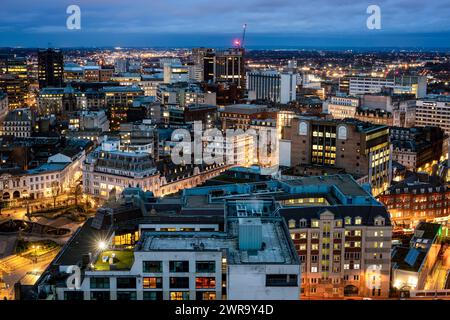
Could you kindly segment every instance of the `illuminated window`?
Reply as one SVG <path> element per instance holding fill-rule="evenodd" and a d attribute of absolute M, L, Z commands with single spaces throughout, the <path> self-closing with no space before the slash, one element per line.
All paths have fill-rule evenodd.
<path fill-rule="evenodd" d="M 317 273 L 318 271 L 318 267 L 316 266 L 312 266 L 311 269 L 312 274 L 313 273 Z"/>
<path fill-rule="evenodd" d="M 146 289 L 157 289 L 162 288 L 162 277 L 144 277 L 143 280 L 143 288 Z"/>
<path fill-rule="evenodd" d="M 296 226 L 295 220 L 291 219 L 288 223 L 289 223 L 289 228 L 295 228 Z"/>
<path fill-rule="evenodd" d="M 171 291 L 170 294 L 170 300 L 189 300 L 189 292 L 177 291 Z"/>
<path fill-rule="evenodd" d="M 196 300 L 216 300 L 216 292 L 208 291 L 204 292 L 196 292 Z"/>
<path fill-rule="evenodd" d="M 350 225 L 351 223 L 351 217 L 345 217 L 345 223 L 346 225 Z"/>
<path fill-rule="evenodd" d="M 356 217 L 355 219 L 355 223 L 356 225 L 360 225 L 362 222 L 362 221 L 361 217 Z"/>
<path fill-rule="evenodd" d="M 214 289 L 216 286 L 216 282 L 215 277 L 197 277 L 196 280 L 196 289 Z"/>

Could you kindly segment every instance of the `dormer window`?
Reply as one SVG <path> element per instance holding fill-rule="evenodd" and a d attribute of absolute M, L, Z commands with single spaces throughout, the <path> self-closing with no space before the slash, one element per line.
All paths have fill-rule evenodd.
<path fill-rule="evenodd" d="M 355 225 L 361 225 L 362 222 L 362 218 L 360 217 L 356 217 L 355 220 Z"/>
<path fill-rule="evenodd" d="M 314 228 L 318 228 L 319 226 L 319 220 L 312 220 L 311 223 L 311 227 Z"/>
<path fill-rule="evenodd" d="M 376 217 L 374 220 L 374 224 L 378 226 L 384 226 L 385 224 L 385 219 L 381 217 Z"/>
<path fill-rule="evenodd" d="M 351 223 L 351 217 L 345 217 L 345 223 L 346 225 L 350 225 Z"/>
<path fill-rule="evenodd" d="M 340 219 L 338 220 L 336 220 L 335 223 L 335 227 L 339 228 L 342 227 L 342 220 Z"/>
<path fill-rule="evenodd" d="M 289 220 L 288 225 L 289 223 L 289 228 L 291 229 L 296 227 L 296 224 L 294 219 L 290 219 L 292 220 Z"/>
<path fill-rule="evenodd" d="M 307 225 L 307 220 L 306 219 L 302 219 L 299 221 L 300 227 L 306 227 Z"/>

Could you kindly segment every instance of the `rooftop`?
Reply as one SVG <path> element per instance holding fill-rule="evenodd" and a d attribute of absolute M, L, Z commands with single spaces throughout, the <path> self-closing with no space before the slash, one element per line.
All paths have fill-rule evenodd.
<path fill-rule="evenodd" d="M 282 221 L 262 221 L 262 239 L 263 247 L 259 250 L 239 250 L 239 222 L 235 220 L 228 223 L 228 232 L 185 232 L 181 233 L 167 232 L 156 232 L 146 233 L 143 235 L 142 246 L 142 251 L 220 251 L 225 250 L 227 253 L 227 263 L 232 264 L 295 264 L 297 260 L 296 253 L 289 248 L 289 243 L 283 230 Z"/>

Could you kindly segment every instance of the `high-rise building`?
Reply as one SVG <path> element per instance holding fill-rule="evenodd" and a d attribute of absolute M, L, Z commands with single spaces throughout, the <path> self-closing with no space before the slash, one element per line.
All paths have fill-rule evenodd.
<path fill-rule="evenodd" d="M 205 77 L 204 78 L 205 72 L 205 58 L 210 57 L 211 53 L 213 53 L 213 49 L 207 48 L 193 48 L 192 51 L 191 61 L 193 65 L 192 65 L 191 69 L 194 77 L 191 76 L 192 79 L 194 79 L 199 82 L 204 81 Z M 214 72 L 212 69 L 212 77 Z M 214 61 L 211 62 L 214 64 Z M 209 69 L 208 72 L 209 74 Z"/>
<path fill-rule="evenodd" d="M 49 87 L 62 87 L 63 85 L 64 61 L 62 52 L 60 50 L 50 49 L 45 50 L 40 50 L 38 54 L 38 74 L 39 86 L 40 88 Z"/>
<path fill-rule="evenodd" d="M 8 95 L 8 99 L 9 109 L 22 108 L 24 107 L 28 90 L 26 82 L 26 79 L 20 78 L 19 75 L 13 74 L 4 74 L 0 76 L 0 89 Z"/>
<path fill-rule="evenodd" d="M 212 49 L 208 49 L 208 51 L 204 54 L 203 61 L 203 81 L 208 82 L 208 83 L 215 82 L 215 53 Z"/>
<path fill-rule="evenodd" d="M 269 71 L 256 71 L 247 73 L 247 85 L 246 87 L 249 92 L 254 92 L 256 100 L 266 100 L 278 103 L 281 103 L 285 104 L 296 100 L 296 92 L 297 74 L 290 72 L 285 72 L 281 73 L 277 71 L 267 70 Z"/>
<path fill-rule="evenodd" d="M 216 53 L 215 62 L 215 82 L 229 82 L 236 83 L 242 90 L 245 86 L 245 67 L 244 54 L 245 52 L 243 48 L 231 48 L 221 52 Z"/>

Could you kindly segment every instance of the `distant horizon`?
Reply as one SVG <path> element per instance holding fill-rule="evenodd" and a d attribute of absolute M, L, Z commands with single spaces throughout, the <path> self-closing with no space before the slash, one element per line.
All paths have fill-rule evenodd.
<path fill-rule="evenodd" d="M 342 51 L 350 50 L 355 51 L 404 51 L 445 52 L 450 51 L 450 32 L 396 34 L 379 32 L 375 34 L 366 34 L 362 35 L 348 34 L 283 34 L 279 35 L 248 33 L 244 46 L 249 50 L 309 50 Z M 92 40 L 85 43 L 79 37 L 73 44 L 61 40 L 57 37 L 47 35 L 46 39 L 37 40 L 32 44 L 9 44 L 0 39 L 0 49 L 34 49 L 51 47 L 65 49 L 111 49 L 120 47 L 126 49 L 189 49 L 198 47 L 223 48 L 233 47 L 234 34 L 183 34 L 183 40 L 177 41 L 181 34 L 152 34 L 147 36 L 149 40 L 141 39 L 134 41 L 117 41 L 113 43 L 101 42 L 94 44 Z M 133 35 L 125 35 L 131 39 Z"/>

